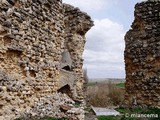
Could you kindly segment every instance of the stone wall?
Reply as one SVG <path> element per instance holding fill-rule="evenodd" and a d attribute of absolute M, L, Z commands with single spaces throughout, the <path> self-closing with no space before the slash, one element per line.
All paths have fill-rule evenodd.
<path fill-rule="evenodd" d="M 136 4 L 135 9 L 135 19 L 132 25 L 132 29 L 128 31 L 125 37 L 125 46 L 126 44 L 125 52 L 124 57 L 125 55 L 126 83 L 126 84 L 125 104 L 130 107 L 136 106 L 149 107 L 160 107 L 160 1 L 158 0 L 149 0 L 147 1 Z"/>
<path fill-rule="evenodd" d="M 65 49 L 68 50 L 71 56 L 72 62 L 71 69 L 75 72 L 77 76 L 76 85 L 77 94 L 79 98 L 77 99 L 82 99 L 84 98 L 83 93 L 83 83 L 85 82 L 83 78 L 83 73 L 82 69 L 83 63 L 82 55 L 84 50 L 84 46 L 86 41 L 85 40 L 85 33 L 91 28 L 89 27 L 93 25 L 93 23 L 87 20 L 92 18 L 85 13 L 83 13 L 78 9 L 80 8 L 74 8 L 73 6 L 65 4 L 64 6 L 65 12 L 65 20 L 64 20 L 66 28 L 65 31 L 66 34 L 65 39 Z M 78 19 L 77 17 L 78 15 Z M 73 29 L 70 29 L 71 28 Z"/>
<path fill-rule="evenodd" d="M 84 82 L 82 69 L 83 61 L 82 57 L 85 41 L 85 33 L 93 26 L 93 22 L 87 14 L 72 6 L 65 4 L 63 4 L 61 0 L 0 0 L 0 120 L 11 120 L 21 116 L 25 117 L 36 116 L 44 117 L 45 116 L 64 117 L 72 119 L 83 120 L 84 116 L 83 105 L 84 102 L 83 87 Z M 77 102 L 81 105 L 76 106 Z"/>

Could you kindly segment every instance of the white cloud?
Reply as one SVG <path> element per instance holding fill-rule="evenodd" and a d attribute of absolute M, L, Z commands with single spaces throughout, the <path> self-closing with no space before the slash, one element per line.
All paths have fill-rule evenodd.
<path fill-rule="evenodd" d="M 77 7 L 80 7 L 82 10 L 87 11 L 96 10 L 100 10 L 104 9 L 108 7 L 112 4 L 118 3 L 116 2 L 119 0 L 63 0 L 64 3 L 68 3 Z"/>
<path fill-rule="evenodd" d="M 87 67 L 89 74 L 89 76 L 93 77 L 98 76 L 98 74 L 104 75 L 100 77 L 124 77 L 124 59 L 123 55 L 124 49 L 124 34 L 125 32 L 123 26 L 119 24 L 108 19 L 104 19 L 100 20 L 93 20 L 95 21 L 95 25 L 87 34 L 87 41 L 84 53 L 84 59 L 85 59 L 84 63 L 85 67 Z M 97 73 L 97 75 L 95 74 L 92 73 Z M 115 74 L 118 73 L 119 73 L 119 75 Z"/>
<path fill-rule="evenodd" d="M 129 4 L 130 5 L 127 5 L 128 14 L 130 15 L 133 10 L 131 12 L 131 6 L 133 9 L 133 1 L 129 1 L 127 0 L 123 1 L 117 0 L 63 0 L 63 2 L 73 5 L 76 7 L 78 7 L 83 11 L 87 12 L 90 15 L 94 15 L 90 17 L 99 18 L 95 20 L 94 21 L 95 26 L 87 33 L 87 41 L 84 53 L 84 66 L 88 69 L 89 77 L 97 77 L 95 78 L 102 77 L 125 77 L 124 64 L 124 55 L 123 57 L 124 49 L 124 34 L 126 33 L 124 29 L 124 26 L 111 20 L 107 18 L 107 14 L 114 14 L 114 11 L 118 13 L 124 12 L 122 11 L 124 6 L 118 5 L 122 2 Z M 109 18 L 113 19 L 115 17 L 116 17 L 117 21 L 120 21 L 122 24 L 121 13 L 120 15 L 119 13 L 120 17 L 119 17 L 114 16 Z M 136 0 L 137 2 L 143 0 Z M 115 7 L 117 7 L 120 9 L 115 9 Z M 120 10 L 120 12 L 119 12 L 115 10 Z M 122 15 L 122 17 L 126 17 L 124 16 Z M 107 13 L 104 15 L 102 14 Z M 106 18 L 104 19 L 101 18 Z M 124 18 L 127 19 L 129 18 Z M 126 21 L 125 22 L 127 25 Z"/>

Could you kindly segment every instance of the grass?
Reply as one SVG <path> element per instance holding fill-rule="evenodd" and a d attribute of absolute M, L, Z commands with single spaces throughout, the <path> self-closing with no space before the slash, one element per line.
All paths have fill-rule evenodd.
<path fill-rule="evenodd" d="M 120 116 L 98 116 L 98 118 L 97 116 L 98 120 L 120 120 L 119 117 Z"/>
<path fill-rule="evenodd" d="M 76 107 L 80 107 L 81 103 L 77 101 L 76 100 L 74 106 Z"/>
<path fill-rule="evenodd" d="M 119 83 L 115 85 L 120 88 L 125 88 L 125 84 L 123 83 Z"/>
<path fill-rule="evenodd" d="M 124 108 L 120 107 L 118 108 L 115 109 L 115 110 L 123 114 L 126 113 L 130 112 L 129 111 L 129 109 Z"/>
<path fill-rule="evenodd" d="M 117 87 L 115 83 L 107 82 L 108 83 L 104 82 L 106 83 L 101 82 L 103 83 L 91 84 L 89 84 L 87 90 L 87 98 L 88 104 L 92 105 L 96 107 L 102 107 L 115 106 L 119 105 L 123 102 L 124 98 L 124 94 L 125 90 L 119 87 Z"/>
<path fill-rule="evenodd" d="M 99 119 L 97 120 L 160 120 L 160 109 L 158 108 L 150 108 L 146 109 L 138 108 L 130 109 L 120 108 L 115 109 L 120 112 L 122 115 L 118 116 L 100 116 L 96 117 Z M 158 116 L 158 118 L 140 118 L 132 117 L 128 117 L 124 116 L 126 115 L 126 113 L 130 115 L 133 114 L 157 114 Z"/>

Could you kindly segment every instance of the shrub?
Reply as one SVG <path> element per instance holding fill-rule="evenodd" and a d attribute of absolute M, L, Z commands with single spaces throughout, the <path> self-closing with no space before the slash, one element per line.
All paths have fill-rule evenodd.
<path fill-rule="evenodd" d="M 119 83 L 115 85 L 120 88 L 125 88 L 125 84 L 123 83 Z"/>
<path fill-rule="evenodd" d="M 108 96 L 112 102 L 113 105 L 120 105 L 124 99 L 124 90 L 115 86 L 115 84 L 112 84 L 110 81 L 108 84 L 108 89 L 109 91 Z"/>
<path fill-rule="evenodd" d="M 116 85 L 110 82 L 106 83 L 99 83 L 95 85 L 89 86 L 88 85 L 87 92 L 87 97 L 88 103 L 96 107 L 103 107 L 119 105 L 123 102 L 124 98 L 124 89 L 122 89 L 118 87 L 116 87 Z"/>

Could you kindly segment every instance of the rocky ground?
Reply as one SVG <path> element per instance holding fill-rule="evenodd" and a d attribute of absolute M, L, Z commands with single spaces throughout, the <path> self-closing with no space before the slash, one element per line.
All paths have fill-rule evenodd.
<path fill-rule="evenodd" d="M 85 116 L 85 120 L 98 120 L 95 115 L 91 112 L 89 114 L 88 112 Z"/>

